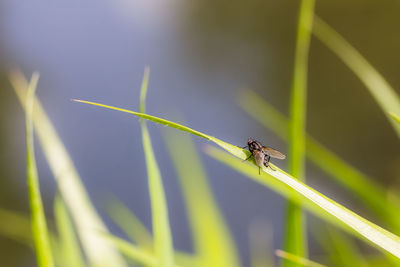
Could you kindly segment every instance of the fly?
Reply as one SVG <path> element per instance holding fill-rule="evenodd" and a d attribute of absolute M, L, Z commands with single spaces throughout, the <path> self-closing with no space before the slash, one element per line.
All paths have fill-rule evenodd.
<path fill-rule="evenodd" d="M 282 153 L 270 147 L 264 146 L 259 142 L 250 138 L 248 140 L 248 145 L 246 146 L 252 154 L 245 160 L 247 160 L 252 157 L 253 157 L 256 163 L 259 168 L 259 173 L 260 175 L 260 170 L 263 165 L 268 168 L 269 166 L 272 170 L 276 171 L 269 165 L 271 158 L 284 159 L 287 157 Z"/>

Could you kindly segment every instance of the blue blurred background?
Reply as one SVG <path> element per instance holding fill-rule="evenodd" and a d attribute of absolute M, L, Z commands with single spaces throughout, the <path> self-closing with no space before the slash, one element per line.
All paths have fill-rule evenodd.
<path fill-rule="evenodd" d="M 20 67 L 28 77 L 35 69 L 41 73 L 38 95 L 69 151 L 98 210 L 103 214 L 108 197 L 116 194 L 146 225 L 151 226 L 151 216 L 140 130 L 138 119 L 121 113 L 102 110 L 71 102 L 72 98 L 90 100 L 138 111 L 140 85 L 145 65 L 151 68 L 147 108 L 148 113 L 173 120 L 184 115 L 185 125 L 239 146 L 245 146 L 248 137 L 253 137 L 285 153 L 286 145 L 243 112 L 237 105 L 237 93 L 250 87 L 283 113 L 287 114 L 292 72 L 298 7 L 299 1 L 209 1 L 151 0 L 77 1 L 57 2 L 44 0 L 26 1 L 2 0 L 0 4 L 0 60 L 1 68 L 0 113 L 2 128 L 0 139 L 1 170 L 0 193 L 1 207 L 29 213 L 25 174 L 24 121 L 23 113 L 7 79 L 7 71 Z M 311 45 L 308 98 L 307 129 L 315 138 L 353 165 L 373 177 L 394 192 L 398 192 L 400 173 L 400 144 L 383 114 L 362 84 L 341 61 L 313 37 Z M 400 82 L 400 32 L 400 1 L 317 1 L 316 12 L 358 49 L 383 75 L 399 94 Z M 215 195 L 236 241 L 244 266 L 249 265 L 248 226 L 257 220 L 271 235 L 273 249 L 280 249 L 285 200 L 274 192 L 247 179 L 201 153 Z M 192 249 L 190 233 L 175 173 L 162 138 L 163 127 L 149 123 L 150 132 L 165 186 L 175 247 L 186 252 Z M 369 218 L 375 220 L 353 196 L 349 195 L 315 167 L 307 165 L 307 183 L 346 206 Z M 0 236 L 0 255 L 2 266 L 35 266 L 33 250 Z M 48 217 L 52 218 L 52 205 L 56 185 L 39 147 L 37 151 L 41 187 Z M 321 252 L 317 243 L 310 239 L 311 253 L 317 255 Z M 121 235 L 118 229 L 104 216 L 112 232 Z M 195 137 L 195 141 L 200 151 L 205 141 Z M 321 222 L 310 216 L 309 226 Z M 285 170 L 285 161 L 275 163 Z"/>

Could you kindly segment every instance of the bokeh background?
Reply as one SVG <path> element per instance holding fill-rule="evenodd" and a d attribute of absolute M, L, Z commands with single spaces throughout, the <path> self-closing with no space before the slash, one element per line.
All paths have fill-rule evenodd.
<path fill-rule="evenodd" d="M 238 93 L 249 87 L 284 114 L 288 114 L 289 95 L 292 79 L 296 29 L 299 1 L 228 1 L 132 0 L 55 2 L 46 0 L 24 1 L 1 0 L 0 5 L 0 77 L 1 159 L 0 201 L 2 208 L 29 213 L 25 173 L 24 115 L 7 78 L 10 69 L 21 68 L 28 77 L 36 69 L 41 75 L 37 93 L 77 166 L 92 200 L 113 233 L 123 236 L 103 212 L 109 196 L 118 196 L 146 225 L 151 226 L 151 216 L 139 120 L 125 114 L 97 109 L 72 102 L 72 97 L 138 110 L 140 85 L 145 65 L 151 68 L 147 108 L 148 113 L 173 120 L 177 118 L 188 126 L 239 146 L 245 146 L 248 137 L 253 137 L 285 153 L 287 145 L 243 112 L 237 104 Z M 373 177 L 394 194 L 400 189 L 400 143 L 381 110 L 360 81 L 333 53 L 313 37 L 311 41 L 307 115 L 307 130 L 312 136 L 352 165 Z M 336 1 L 316 1 L 316 12 L 360 51 L 400 94 L 400 15 L 400 1 L 340 0 Z M 201 153 L 213 191 L 235 239 L 244 266 L 249 266 L 248 230 L 255 221 L 264 230 L 273 249 L 281 248 L 285 201 L 280 195 L 247 179 Z M 174 170 L 162 137 L 163 127 L 149 123 L 150 132 L 165 186 L 175 247 L 184 251 L 192 251 L 191 238 L 184 206 Z M 316 167 L 307 164 L 307 183 L 347 207 L 379 224 L 356 197 L 348 193 Z M 30 248 L 9 238 L 0 236 L 1 266 L 35 266 L 34 253 Z M 48 219 L 52 220 L 52 206 L 56 185 L 39 147 L 37 157 L 42 193 Z M 310 233 L 310 254 L 318 258 L 324 252 Z M 319 219 L 309 216 L 309 228 L 322 223 Z M 200 150 L 206 141 L 196 138 L 195 143 Z M 277 161 L 277 165 L 285 169 L 285 162 Z"/>

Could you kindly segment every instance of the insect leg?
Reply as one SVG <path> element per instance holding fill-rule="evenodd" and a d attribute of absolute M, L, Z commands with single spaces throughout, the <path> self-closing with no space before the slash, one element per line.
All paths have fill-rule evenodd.
<path fill-rule="evenodd" d="M 244 160 L 243 161 L 243 162 L 246 161 L 252 157 L 253 156 L 252 153 L 249 157 Z"/>
<path fill-rule="evenodd" d="M 264 163 L 265 167 L 267 167 L 268 169 L 268 166 L 271 170 L 275 171 L 275 169 L 270 166 L 269 163 L 271 157 L 269 156 L 268 155 L 265 159 Z"/>

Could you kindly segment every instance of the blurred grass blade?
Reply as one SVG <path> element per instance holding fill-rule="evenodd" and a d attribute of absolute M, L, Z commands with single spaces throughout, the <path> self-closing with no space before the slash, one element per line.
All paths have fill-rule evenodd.
<path fill-rule="evenodd" d="M 327 227 L 315 233 L 315 237 L 324 250 L 328 252 L 331 262 L 332 266 L 354 267 L 355 266 L 366 267 L 368 265 L 365 259 L 355 243 L 351 239 L 332 227 Z"/>
<path fill-rule="evenodd" d="M 62 260 L 58 265 L 67 267 L 72 266 L 77 267 L 81 267 L 85 266 L 84 260 L 80 250 L 80 246 L 75 234 L 75 232 L 66 207 L 65 204 L 59 195 L 57 195 L 54 202 L 54 211 L 58 234 L 59 236 L 58 241 L 58 245 Z"/>
<path fill-rule="evenodd" d="M 155 157 L 147 127 L 145 119 L 140 121 L 142 132 L 143 146 L 147 167 L 149 191 L 151 203 L 152 216 L 152 220 L 154 239 L 154 250 L 158 260 L 159 266 L 166 267 L 170 267 L 174 265 L 174 251 L 168 215 L 168 210 L 160 172 Z M 146 67 L 142 84 L 140 98 L 140 110 L 143 114 L 145 111 L 145 102 L 148 85 L 149 75 L 149 69 Z"/>
<path fill-rule="evenodd" d="M 157 260 L 154 256 L 153 254 L 130 243 L 118 237 L 108 234 L 104 233 L 103 238 L 110 241 L 114 243 L 117 248 L 125 255 L 129 258 L 136 263 L 138 263 L 144 266 L 156 266 L 157 264 Z"/>
<path fill-rule="evenodd" d="M 240 160 L 231 156 L 217 148 L 211 146 L 207 146 L 206 151 L 207 154 L 236 170 L 270 188 L 300 204 L 311 211 L 315 214 L 324 219 L 332 222 L 342 227 L 346 225 L 352 229 L 351 233 L 356 233 L 382 249 L 391 253 L 400 259 L 400 238 L 363 218 L 301 182 L 281 170 L 271 163 L 271 165 L 276 171 L 264 167 L 263 171 L 270 175 L 258 175 L 257 168 L 244 163 L 240 164 Z M 339 224 L 335 218 L 339 220 L 343 224 Z M 350 230 L 346 226 L 345 229 Z"/>
<path fill-rule="evenodd" d="M 275 252 L 276 256 L 280 257 L 281 258 L 292 262 L 297 264 L 301 266 L 316 267 L 324 267 L 326 266 L 312 261 L 308 259 L 300 257 L 296 255 L 280 250 L 276 250 Z"/>
<path fill-rule="evenodd" d="M 31 216 L 32 231 L 35 250 L 36 252 L 37 263 L 39 267 L 49 267 L 54 266 L 53 258 L 46 221 L 40 190 L 36 166 L 34 150 L 33 123 L 33 115 L 35 92 L 39 77 L 39 73 L 34 73 L 29 84 L 27 92 L 25 113 L 26 117 L 26 133 L 27 167 L 27 176 L 29 197 Z"/>
<path fill-rule="evenodd" d="M 32 238 L 31 223 L 28 215 L 26 215 L 20 212 L 9 210 L 4 209 L 0 209 L 0 235 L 16 241 L 24 245 L 32 246 Z"/>
<path fill-rule="evenodd" d="M 170 156 L 171 157 L 178 175 L 179 181 L 183 194 L 191 228 L 193 233 L 194 249 L 199 258 L 203 260 L 205 266 L 222 266 L 230 267 L 239 266 L 238 254 L 228 228 L 219 210 L 208 183 L 206 174 L 195 146 L 190 137 L 183 133 L 173 133 L 167 130 L 164 135 Z"/>
<path fill-rule="evenodd" d="M 125 206 L 122 202 L 113 197 L 107 206 L 107 211 L 112 220 L 118 225 L 131 240 L 137 243 L 138 247 L 151 251 L 153 250 L 153 239 L 151 234 L 142 222 Z"/>
<path fill-rule="evenodd" d="M 258 267 L 275 266 L 274 262 L 273 251 L 273 233 L 272 229 L 269 224 L 266 223 L 259 220 L 255 220 L 250 223 L 249 230 L 249 241 L 250 263 L 250 267 Z"/>
<path fill-rule="evenodd" d="M 396 114 L 400 114 L 400 99 L 396 92 L 376 69 L 353 47 L 337 32 L 320 18 L 316 17 L 314 24 L 313 32 L 318 39 L 323 43 L 343 61 L 356 75 L 364 84 L 377 102 L 380 107 L 385 114 L 398 136 L 400 138 L 400 124 L 393 121 L 389 113 L 392 112 Z"/>
<path fill-rule="evenodd" d="M 390 112 L 389 113 L 389 114 L 396 122 L 400 124 L 400 117 L 395 114 L 396 113 Z"/>
<path fill-rule="evenodd" d="M 135 245 L 127 241 L 113 235 L 109 234 L 104 234 L 104 238 L 105 238 L 113 242 L 117 246 L 120 251 L 135 263 L 138 263 L 144 266 L 157 266 L 157 260 L 154 255 L 150 252 Z M 175 256 L 180 263 L 179 266 L 191 267 L 195 267 L 206 266 L 204 265 L 198 265 L 199 260 L 192 256 L 184 253 L 176 252 L 176 256 Z M 177 264 L 173 265 L 173 266 L 177 267 Z"/>
<path fill-rule="evenodd" d="M 341 184 L 358 195 L 368 207 L 388 223 L 392 228 L 396 230 L 396 233 L 400 233 L 400 222 L 397 218 L 398 208 L 394 203 L 387 201 L 387 196 L 385 190 L 371 178 L 362 173 L 351 166 L 330 151 L 311 137 L 307 135 L 306 140 L 306 154 L 309 159 Z M 237 98 L 240 107 L 257 121 L 280 137 L 285 141 L 288 141 L 288 122 L 287 118 L 251 90 L 244 90 Z M 260 114 L 268 114 L 265 116 L 260 116 Z M 399 203 L 399 201 L 394 202 Z"/>
<path fill-rule="evenodd" d="M 57 183 L 61 194 L 68 208 L 76 226 L 84 250 L 91 266 L 125 266 L 124 261 L 112 244 L 108 243 L 102 238 L 98 236 L 96 231 L 100 230 L 106 232 L 106 228 L 96 211 L 92 205 L 74 165 L 67 152 L 62 142 L 41 105 L 39 100 L 35 99 L 35 108 L 33 116 L 33 123 L 45 156 Z M 18 71 L 11 72 L 9 78 L 14 89 L 24 109 L 25 107 L 27 83 L 22 73 Z"/>
<path fill-rule="evenodd" d="M 314 12 L 315 0 L 301 0 L 297 29 L 296 52 L 295 50 L 294 71 L 292 85 L 290 103 L 289 142 L 288 161 L 289 172 L 295 177 L 303 181 L 305 180 L 305 136 L 307 101 L 308 59 L 311 35 Z M 308 253 L 307 237 L 305 217 L 299 206 L 289 200 L 287 204 L 286 223 L 284 246 L 286 251 L 306 258 Z M 292 262 L 288 261 L 284 261 L 284 266 L 297 266 Z M 267 113 L 262 115 L 268 116 Z"/>
<path fill-rule="evenodd" d="M 314 211 L 316 214 L 325 219 L 333 221 L 333 218 L 336 218 L 346 225 L 351 228 L 353 233 L 357 233 L 382 249 L 388 251 L 400 259 L 400 238 L 376 225 L 366 220 L 335 202 L 293 178 L 276 167 L 275 165 L 270 164 L 277 171 L 272 171 L 268 169 L 262 169 L 275 178 L 270 182 L 262 181 L 281 193 L 289 196 L 293 195 L 293 199 L 298 198 L 300 195 L 308 199 L 302 204 Z M 205 138 L 213 142 L 222 147 L 233 155 L 243 160 L 249 156 L 249 151 L 222 141 L 218 139 L 179 124 L 153 116 L 128 110 L 82 100 L 74 100 L 76 101 L 132 114 L 141 118 L 147 119 L 167 126 L 191 133 L 198 136 Z M 255 168 L 245 168 L 246 164 L 239 164 L 240 160 L 230 157 L 227 160 L 223 152 L 209 146 L 208 153 L 214 157 L 222 161 L 225 157 L 225 163 L 233 163 L 228 165 L 247 175 L 252 175 L 252 171 L 258 174 Z M 315 204 L 333 216 L 326 216 L 327 214 L 321 210 L 310 207 Z M 260 178 L 250 176 L 256 180 L 265 179 L 265 177 L 260 175 Z"/>
<path fill-rule="evenodd" d="M 137 248 L 142 250 L 148 252 L 154 253 L 153 248 L 153 242 L 151 234 L 143 223 L 137 218 L 135 214 L 128 209 L 123 203 L 116 199 L 113 199 L 108 207 L 108 211 L 111 217 L 132 240 L 133 242 L 137 243 Z M 204 266 L 200 262 L 199 258 L 189 254 L 177 251 L 175 251 L 175 256 L 176 261 L 179 265 L 186 266 Z"/>

